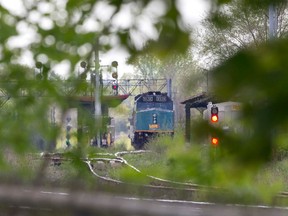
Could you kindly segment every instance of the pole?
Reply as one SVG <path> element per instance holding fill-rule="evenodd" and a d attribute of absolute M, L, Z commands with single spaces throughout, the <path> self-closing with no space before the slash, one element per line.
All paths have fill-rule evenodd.
<path fill-rule="evenodd" d="M 172 79 L 170 78 L 168 79 L 167 80 L 167 92 L 169 97 L 172 98 Z"/>
<path fill-rule="evenodd" d="M 270 40 L 277 37 L 277 31 L 278 25 L 277 14 L 276 7 L 274 3 L 271 3 L 269 6 L 269 38 Z"/>
<path fill-rule="evenodd" d="M 96 132 L 96 136 L 97 146 L 101 148 L 101 144 L 102 140 L 101 138 L 102 120 L 101 99 L 101 88 L 99 68 L 99 45 L 98 36 L 95 41 L 94 54 L 95 52 L 95 118 L 96 124 L 94 125 L 98 126 Z"/>
<path fill-rule="evenodd" d="M 185 106 L 185 116 L 186 114 L 185 119 L 185 141 L 188 143 L 190 143 L 191 137 L 191 133 L 190 135 L 191 131 L 191 110 L 190 110 L 191 108 L 189 103 L 188 102 Z"/>
<path fill-rule="evenodd" d="M 209 70 L 206 70 L 206 82 L 207 90 L 206 90 L 208 94 L 209 90 Z"/>

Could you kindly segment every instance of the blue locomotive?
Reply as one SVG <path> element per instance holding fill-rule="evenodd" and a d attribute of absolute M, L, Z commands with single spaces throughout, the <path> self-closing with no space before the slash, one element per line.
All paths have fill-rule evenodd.
<path fill-rule="evenodd" d="M 135 98 L 134 106 L 132 115 L 132 119 L 130 119 L 130 123 L 131 135 L 130 133 L 131 142 L 135 149 L 141 149 L 148 140 L 152 137 L 159 134 L 167 134 L 174 135 L 174 113 L 173 102 L 170 97 L 166 93 L 162 93 L 158 91 L 153 91 L 142 94 L 137 95 Z"/>

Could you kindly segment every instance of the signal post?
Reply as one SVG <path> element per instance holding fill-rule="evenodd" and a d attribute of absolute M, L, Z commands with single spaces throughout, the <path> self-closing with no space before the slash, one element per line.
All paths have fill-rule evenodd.
<path fill-rule="evenodd" d="M 216 126 L 218 124 L 219 118 L 219 109 L 215 104 L 213 105 L 209 103 L 208 105 L 210 108 L 210 123 L 212 126 Z M 217 135 L 215 134 L 211 134 L 211 138 L 210 139 L 212 146 L 217 147 L 219 144 L 219 139 Z"/>

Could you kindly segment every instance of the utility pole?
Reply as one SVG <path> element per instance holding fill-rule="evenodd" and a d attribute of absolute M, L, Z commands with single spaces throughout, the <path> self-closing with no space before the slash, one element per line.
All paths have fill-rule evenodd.
<path fill-rule="evenodd" d="M 96 37 L 95 42 L 94 50 L 95 60 L 95 83 L 95 120 L 96 126 L 99 126 L 99 128 L 96 128 L 96 136 L 97 146 L 101 148 L 101 144 L 102 140 L 101 138 L 102 120 L 101 99 L 101 85 L 100 80 L 99 61 L 99 42 L 98 37 Z"/>
<path fill-rule="evenodd" d="M 168 79 L 167 80 L 167 90 L 168 98 L 169 96 L 172 100 L 172 79 L 170 78 Z"/>
<path fill-rule="evenodd" d="M 277 16 L 276 5 L 273 3 L 272 2 L 269 6 L 269 38 L 270 40 L 277 37 L 277 33 L 278 23 Z"/>

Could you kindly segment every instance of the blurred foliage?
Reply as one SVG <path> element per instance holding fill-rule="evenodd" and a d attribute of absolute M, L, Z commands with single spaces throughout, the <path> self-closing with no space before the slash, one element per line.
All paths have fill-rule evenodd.
<path fill-rule="evenodd" d="M 32 143 L 35 138 L 45 142 L 44 150 L 51 151 L 55 150 L 55 141 L 60 133 L 60 126 L 51 124 L 50 111 L 51 105 L 56 104 L 64 114 L 70 106 L 76 107 L 74 97 L 92 91 L 94 87 L 85 83 L 85 76 L 79 77 L 75 73 L 77 65 L 82 59 L 92 62 L 93 52 L 97 47 L 96 38 L 99 39 L 101 50 L 107 51 L 116 46 L 123 46 L 131 55 L 131 62 L 143 54 L 149 54 L 167 62 L 162 63 L 168 68 L 162 70 L 171 76 L 183 71 L 188 77 L 193 60 L 182 58 L 178 53 L 187 54 L 191 44 L 190 33 L 183 25 L 176 1 L 169 0 L 165 1 L 130 0 L 120 1 L 113 0 L 99 1 L 86 0 L 80 1 L 33 0 L 29 1 L 21 0 L 21 12 L 12 12 L 6 9 L 2 2 L 0 6 L 0 28 L 1 32 L 0 61 L 1 116 L 0 120 L 1 172 L 1 179 L 23 181 L 29 180 L 31 184 L 39 184 L 45 177 L 44 173 L 49 165 L 45 159 L 37 168 L 38 173 L 28 173 L 30 163 L 23 163 L 21 168 L 13 170 L 11 160 L 16 161 L 22 155 L 39 151 L 39 147 Z M 240 35 L 244 27 L 238 23 L 243 20 L 240 11 L 254 19 L 250 30 L 256 26 L 265 27 L 265 20 L 260 14 L 272 3 L 285 3 L 285 0 L 241 1 L 244 10 L 231 10 L 229 16 L 223 12 L 223 8 L 233 0 L 211 1 L 210 19 L 217 31 L 210 31 L 210 42 L 204 47 L 208 53 L 212 52 L 213 45 L 224 47 L 227 51 L 225 57 L 221 59 L 211 73 L 213 95 L 220 100 L 235 100 L 243 103 L 243 132 L 238 134 L 227 134 L 202 122 L 195 127 L 194 143 L 189 147 L 182 138 L 177 137 L 172 140 L 163 137 L 154 147 L 155 152 L 167 152 L 168 160 L 167 176 L 173 179 L 177 178 L 202 184 L 237 187 L 236 193 L 250 195 L 259 191 L 251 187 L 254 180 L 253 172 L 272 159 L 279 146 L 283 149 L 287 148 L 286 141 L 287 116 L 285 103 L 288 96 L 286 85 L 288 81 L 287 70 L 287 39 L 277 39 L 265 43 L 266 36 L 257 40 L 257 46 L 249 42 L 247 34 L 243 34 L 245 45 L 235 47 L 220 37 L 232 33 L 229 37 Z M 87 138 L 101 127 L 86 111 L 81 110 L 81 129 L 84 135 L 79 140 L 79 145 L 66 154 L 73 160 L 73 165 L 78 172 L 72 174 L 77 180 L 87 178 L 81 159 L 91 150 L 87 149 Z M 56 76 L 52 76 L 55 65 L 64 62 L 68 63 L 70 74 L 64 82 Z M 221 148 L 212 148 L 201 145 L 211 132 L 218 133 L 221 140 Z M 40 61 L 44 64 L 40 70 L 18 65 L 30 56 L 33 62 Z M 140 22 L 145 18 L 156 33 L 154 38 L 146 33 Z M 123 13 L 128 14 L 132 17 L 129 23 L 121 23 Z M 22 41 L 24 32 L 31 32 L 32 37 Z M 137 36 L 147 45 L 143 47 L 137 43 Z M 171 66 L 169 57 L 181 65 Z M 105 16 L 98 11 L 102 6 L 106 12 Z M 222 49 L 214 49 L 218 55 L 223 54 Z M 123 172 L 128 172 L 127 178 L 133 178 L 131 173 L 125 170 Z M 166 150 L 168 140 L 172 142 Z M 6 156 L 6 151 L 13 152 Z M 155 67 L 159 67 L 156 59 Z M 246 184 L 248 189 L 242 189 Z M 258 38 L 261 34 L 253 35 Z M 260 27 L 259 32 L 264 31 Z M 181 87 L 183 82 L 179 80 Z"/>
<path fill-rule="evenodd" d="M 287 81 L 287 61 L 283 54 L 287 52 L 287 38 L 282 40 L 272 41 L 270 43 L 264 44 L 256 49 L 249 49 L 241 51 L 222 65 L 216 68 L 212 75 L 215 80 L 214 86 L 215 92 L 219 98 L 223 99 L 232 98 L 243 103 L 243 115 L 245 119 L 245 133 L 251 133 L 251 136 L 240 137 L 241 143 L 234 145 L 232 151 L 238 152 L 242 149 L 245 156 L 253 160 L 260 160 L 266 161 L 271 159 L 272 151 L 275 144 L 275 140 L 278 135 L 278 131 L 282 129 L 287 123 L 287 117 L 286 113 L 285 102 L 287 95 L 287 90 L 283 87 Z"/>
<path fill-rule="evenodd" d="M 143 35 L 144 42 L 150 39 L 139 24 L 141 19 L 146 18 L 151 22 L 152 28 L 158 32 L 160 40 L 162 44 L 158 49 L 164 57 L 171 50 L 182 52 L 188 48 L 189 42 L 189 34 L 182 30 L 177 20 L 181 16 L 174 1 L 163 2 L 159 1 L 96 1 L 88 0 L 84 2 L 68 1 L 40 0 L 42 1 L 20 1 L 23 5 L 20 12 L 12 14 L 2 6 L 1 26 L 3 34 L 1 36 L 3 42 L 8 43 L 8 46 L 2 46 L 3 49 L 1 59 L 5 62 L 9 62 L 17 60 L 20 56 L 27 53 L 27 46 L 35 60 L 56 63 L 64 60 L 68 60 L 72 70 L 81 59 L 86 59 L 90 60 L 93 48 L 95 47 L 95 38 L 98 36 L 102 50 L 108 50 L 114 46 L 119 46 L 114 41 L 125 47 L 131 54 L 135 54 L 138 46 L 133 39 L 135 35 Z M 27 42 L 27 45 L 16 44 L 12 42 L 12 38 L 17 39 L 24 30 L 24 27 L 35 35 L 35 40 Z M 133 17 L 130 24 L 123 23 L 119 23 L 118 18 L 122 13 L 126 13 Z M 162 8 L 163 13 L 155 11 L 150 19 L 150 9 L 156 6 Z M 107 10 L 105 17 L 98 12 L 99 8 Z"/>
<path fill-rule="evenodd" d="M 184 29 L 181 20 L 181 14 L 178 9 L 177 5 L 177 1 L 148 1 L 140 0 L 134 1 L 130 0 L 126 1 L 97 1 L 87 0 L 81 3 L 76 1 L 58 2 L 54 0 L 21 1 L 22 5 L 20 12 L 15 12 L 11 13 L 1 4 L 1 27 L 3 30 L 1 36 L 3 42 L 7 43 L 7 46 L 2 46 L 2 54 L 1 59 L 5 62 L 9 62 L 17 60 L 21 54 L 26 53 L 28 47 L 35 59 L 54 62 L 60 62 L 64 60 L 69 60 L 72 71 L 80 59 L 90 59 L 92 49 L 95 45 L 94 42 L 96 37 L 99 38 L 101 47 L 108 50 L 112 47 L 116 46 L 113 37 L 132 54 L 132 58 L 140 50 L 136 43 L 134 35 L 142 37 L 144 42 L 150 41 L 149 45 L 142 51 L 151 50 L 160 57 L 165 57 L 171 53 L 184 53 L 188 48 L 190 43 L 189 32 Z M 35 35 L 35 40 L 27 42 L 27 44 L 17 45 L 13 43 L 25 29 L 27 29 Z M 140 24 L 142 18 L 147 18 L 150 25 L 157 33 L 157 40 L 150 38 Z M 257 5 L 257 8 L 265 8 L 270 3 L 277 3 L 274 1 L 269 0 L 265 1 L 243 1 L 246 7 Z M 231 0 L 223 1 L 211 1 L 212 5 L 212 15 L 219 16 L 221 5 L 231 2 Z M 133 19 L 128 23 L 117 22 L 121 13 L 128 13 Z M 104 16 L 96 10 L 101 6 L 107 9 L 107 14 Z M 159 8 L 159 11 L 155 10 L 151 12 L 151 8 Z M 277 2 L 284 2 L 284 0 L 278 0 Z M 221 18 L 216 20 L 226 20 Z"/>
<path fill-rule="evenodd" d="M 186 143 L 179 135 L 172 141 L 166 141 L 164 146 L 168 146 L 164 154 L 165 165 L 162 168 L 166 170 L 164 175 L 166 179 L 177 181 L 208 186 L 212 186 L 206 194 L 203 190 L 202 199 L 209 200 L 218 203 L 268 204 L 275 204 L 275 196 L 280 191 L 287 188 L 287 176 L 286 174 L 287 158 L 280 162 L 262 164 L 256 168 L 255 163 L 249 164 L 245 162 L 235 162 L 232 154 L 226 154 L 225 146 L 215 147 L 210 146 L 207 141 L 200 145 L 195 139 L 191 146 Z M 153 175 L 157 176 L 157 172 Z"/>
<path fill-rule="evenodd" d="M 268 6 L 261 7 L 261 5 L 257 5 L 257 7 L 250 7 L 245 1 L 239 0 L 232 0 L 229 4 L 225 4 L 220 7 L 218 13 L 213 16 L 206 17 L 202 23 L 203 27 L 199 28 L 196 35 L 199 39 L 195 45 L 197 47 L 196 52 L 198 52 L 201 57 L 203 67 L 208 69 L 223 62 L 240 50 L 249 47 L 256 47 L 256 48 L 269 39 L 269 13 Z M 287 16 L 288 11 L 287 6 L 287 2 L 284 1 L 276 5 L 276 17 L 278 22 L 277 37 L 281 38 L 286 37 L 288 32 L 287 25 L 288 21 Z"/>

